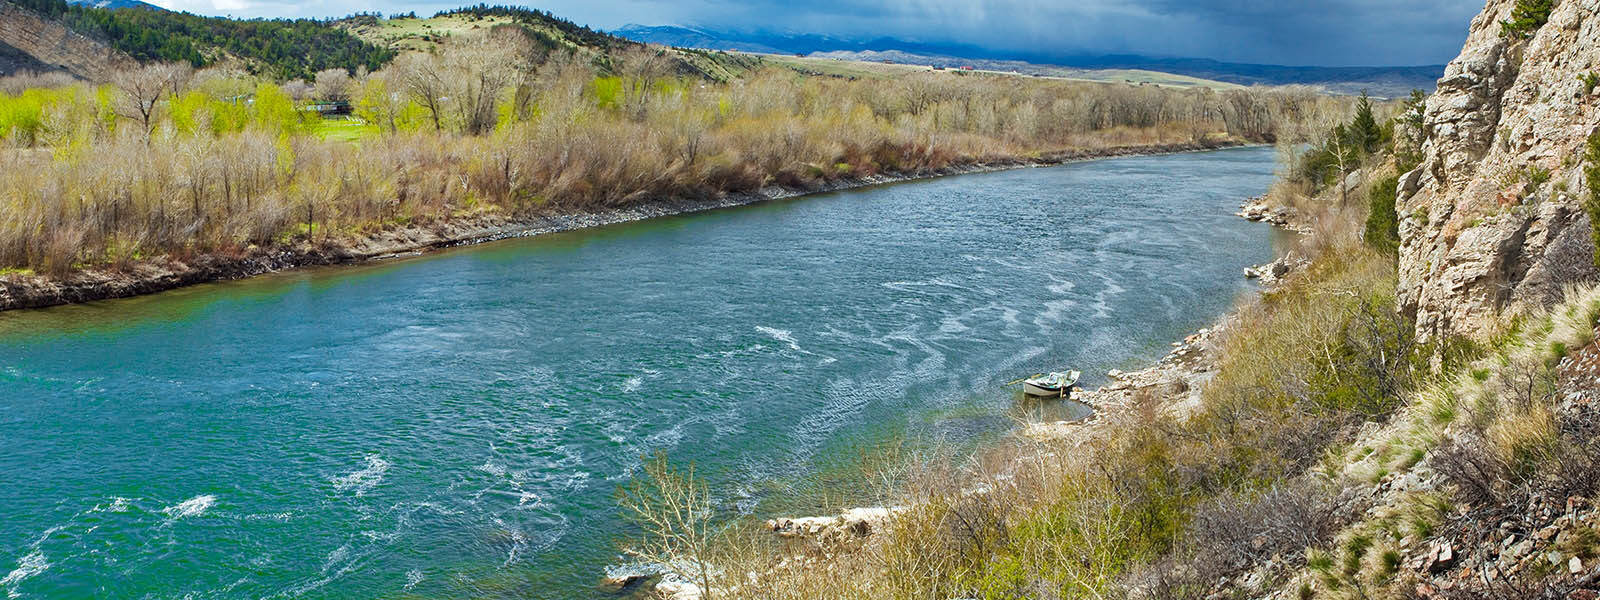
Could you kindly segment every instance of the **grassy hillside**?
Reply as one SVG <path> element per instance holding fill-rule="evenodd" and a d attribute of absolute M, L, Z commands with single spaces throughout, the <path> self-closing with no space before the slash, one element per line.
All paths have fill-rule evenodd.
<path fill-rule="evenodd" d="M 420 18 L 413 13 L 383 17 L 376 15 L 358 15 L 338 21 L 333 25 L 371 44 L 397 51 L 433 51 L 448 38 L 485 32 L 498 26 L 516 25 L 525 30 L 535 42 L 548 50 L 576 51 L 582 49 L 605 52 L 639 46 L 638 43 L 584 27 L 542 11 L 518 7 L 480 5 L 440 12 L 429 18 Z"/>
<path fill-rule="evenodd" d="M 615 73 L 619 54 L 643 50 L 645 45 L 584 27 L 541 11 L 515 7 L 479 5 L 440 13 L 430 17 L 419 17 L 414 14 L 391 15 L 387 18 L 375 15 L 357 15 L 335 22 L 334 26 L 366 42 L 398 53 L 419 52 L 435 52 L 452 39 L 482 35 L 498 28 L 513 28 L 522 32 L 538 49 L 540 62 L 560 55 L 590 63 L 598 72 Z M 715 51 L 657 48 L 653 51 L 659 56 L 667 71 L 712 81 L 726 81 L 740 76 L 762 65 L 762 60 L 754 56 Z"/>

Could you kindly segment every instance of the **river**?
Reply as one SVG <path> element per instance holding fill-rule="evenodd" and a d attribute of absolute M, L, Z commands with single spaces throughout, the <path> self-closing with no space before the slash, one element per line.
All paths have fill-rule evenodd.
<path fill-rule="evenodd" d="M 1266 191 L 1275 168 L 1269 147 L 1128 158 L 909 182 L 492 244 L 361 266 L 302 270 L 130 299 L 0 314 L 0 590 L 9 598 L 590 598 L 624 531 L 613 496 L 648 453 L 660 450 L 709 478 L 723 510 L 758 515 L 837 507 L 850 493 L 855 468 L 903 440 L 967 444 L 1010 427 L 1017 400 L 1002 384 L 1021 375 L 1072 366 L 1094 386 L 1108 368 L 1139 366 L 1163 355 L 1169 342 L 1211 322 L 1251 289 L 1241 268 L 1273 258 L 1270 228 L 1231 216 L 1242 199 Z"/>

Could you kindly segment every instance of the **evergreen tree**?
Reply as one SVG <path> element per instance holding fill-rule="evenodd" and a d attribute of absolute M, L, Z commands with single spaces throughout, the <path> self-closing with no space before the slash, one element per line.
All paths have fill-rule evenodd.
<path fill-rule="evenodd" d="M 1357 104 L 1357 109 L 1355 117 L 1347 131 L 1351 138 L 1349 142 L 1361 152 L 1367 154 L 1375 153 L 1380 149 L 1383 137 L 1382 130 L 1374 115 L 1372 101 L 1364 91 Z"/>
<path fill-rule="evenodd" d="M 1368 246 L 1384 252 L 1395 252 L 1398 247 L 1398 216 L 1396 207 L 1398 176 L 1391 176 L 1373 183 L 1369 195 L 1369 212 L 1365 225 L 1363 239 Z"/>
<path fill-rule="evenodd" d="M 1548 21 L 1550 13 L 1553 11 L 1555 0 L 1518 0 L 1512 11 L 1511 19 L 1501 22 L 1501 35 L 1508 38 L 1524 39 L 1528 38 Z"/>

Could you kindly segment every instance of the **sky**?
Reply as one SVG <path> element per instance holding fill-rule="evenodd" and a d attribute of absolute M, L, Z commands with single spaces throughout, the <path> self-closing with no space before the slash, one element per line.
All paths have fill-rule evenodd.
<path fill-rule="evenodd" d="M 1470 20 L 1483 6 L 1483 0 L 749 0 L 550 0 L 528 5 L 595 28 L 613 29 L 626 24 L 695 26 L 712 29 L 825 34 L 853 40 L 892 37 L 929 43 L 972 45 L 992 50 L 1061 55 L 1136 54 L 1171 57 L 1193 57 L 1261 64 L 1337 66 L 1388 66 L 1445 64 L 1459 52 Z M 163 7 L 203 14 L 242 17 L 333 17 L 358 12 L 394 13 L 415 11 L 421 16 L 459 5 L 437 0 L 152 0 Z"/>

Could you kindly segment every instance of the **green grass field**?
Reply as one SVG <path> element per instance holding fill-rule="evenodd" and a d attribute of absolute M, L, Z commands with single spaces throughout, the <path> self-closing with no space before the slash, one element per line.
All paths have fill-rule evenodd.
<path fill-rule="evenodd" d="M 358 143 L 365 139 L 378 136 L 381 132 L 378 126 L 369 124 L 353 118 L 326 118 L 315 122 L 312 127 L 312 132 L 325 140 Z"/>

